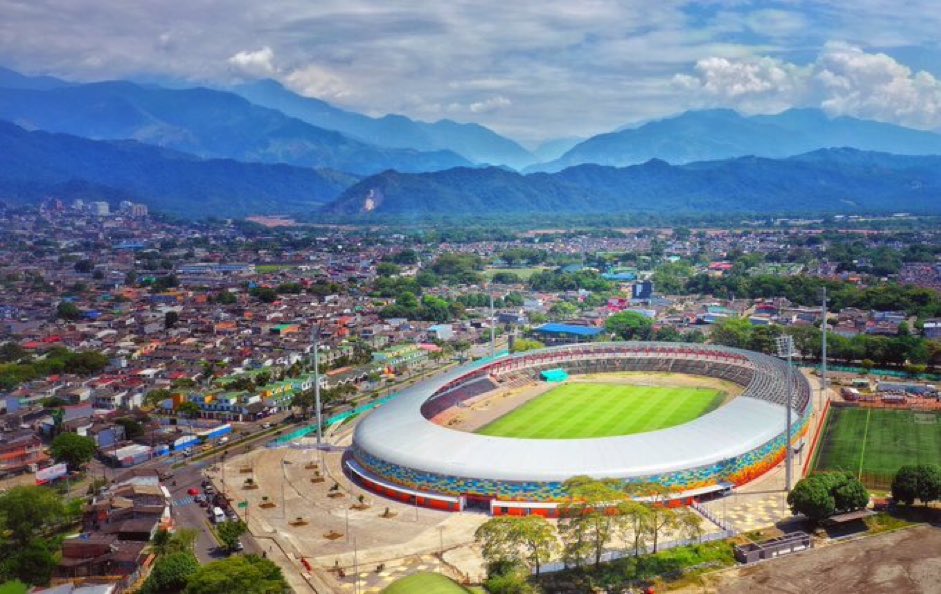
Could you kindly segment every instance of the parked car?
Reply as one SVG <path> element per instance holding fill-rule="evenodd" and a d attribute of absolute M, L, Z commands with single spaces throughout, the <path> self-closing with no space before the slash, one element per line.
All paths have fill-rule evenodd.
<path fill-rule="evenodd" d="M 194 499 L 195 502 L 201 506 L 204 507 L 208 505 L 208 502 L 205 496 L 201 495 L 197 495 Z"/>
<path fill-rule="evenodd" d="M 237 521 L 240 519 L 239 518 L 235 511 L 231 509 L 230 509 L 226 511 L 226 514 L 229 520 L 233 521 Z"/>

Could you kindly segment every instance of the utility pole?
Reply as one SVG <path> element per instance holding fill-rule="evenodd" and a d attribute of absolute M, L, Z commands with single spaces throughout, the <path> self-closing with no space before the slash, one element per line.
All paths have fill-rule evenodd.
<path fill-rule="evenodd" d="M 321 446 L 322 438 L 322 418 L 320 388 L 319 359 L 319 350 L 320 328 L 319 324 L 315 323 L 312 330 L 312 342 L 313 356 L 314 378 L 315 408 L 317 427 L 316 443 L 319 450 Z"/>
<path fill-rule="evenodd" d="M 495 322 L 494 305 L 492 287 L 489 291 L 490 313 L 490 356 L 491 360 L 495 358 Z"/>
<path fill-rule="evenodd" d="M 826 287 L 822 288 L 822 349 L 821 353 L 822 357 L 821 364 L 821 400 L 820 407 L 823 408 L 827 394 L 827 343 L 828 321 L 828 308 Z"/>
<path fill-rule="evenodd" d="M 776 344 L 779 357 L 786 358 L 787 364 L 786 378 L 787 386 L 786 421 L 786 490 L 790 493 L 792 486 L 792 461 L 793 453 L 791 445 L 792 419 L 793 395 L 792 368 L 792 359 L 794 352 L 794 344 L 793 337 L 789 335 L 781 335 L 776 340 Z"/>

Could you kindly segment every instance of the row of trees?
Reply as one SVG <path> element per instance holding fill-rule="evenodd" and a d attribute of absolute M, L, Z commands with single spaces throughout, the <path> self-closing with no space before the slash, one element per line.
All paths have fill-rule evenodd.
<path fill-rule="evenodd" d="M 517 574 L 508 568 L 521 564 L 538 575 L 542 565 L 558 555 L 571 567 L 579 568 L 587 564 L 600 565 L 603 552 L 619 539 L 637 556 L 647 551 L 648 540 L 655 554 L 664 534 L 678 532 L 687 538 L 695 540 L 703 537 L 702 518 L 686 508 L 670 508 L 664 504 L 671 490 L 657 484 L 645 484 L 626 487 L 621 481 L 595 479 L 585 476 L 577 476 L 564 483 L 568 499 L 559 507 L 560 517 L 557 529 L 541 516 L 509 517 L 496 517 L 482 524 L 475 533 L 475 539 L 481 545 L 483 557 L 487 561 L 492 579 L 507 580 Z"/>
<path fill-rule="evenodd" d="M 11 390 L 21 383 L 43 378 L 53 374 L 66 373 L 81 375 L 89 375 L 100 372 L 108 365 L 109 361 L 107 357 L 99 353 L 92 351 L 77 352 L 57 347 L 50 350 L 43 356 L 35 358 L 16 348 L 10 346 L 5 348 L 5 356 L 10 357 L 16 356 L 16 359 L 0 364 L 0 390 Z"/>
<path fill-rule="evenodd" d="M 801 513 L 813 522 L 821 521 L 837 513 L 849 512 L 865 508 L 868 504 L 870 497 L 868 492 L 859 480 L 851 473 L 835 472 L 826 472 L 811 475 L 800 480 L 787 496 L 787 501 L 793 513 Z"/>
<path fill-rule="evenodd" d="M 195 530 L 183 529 L 171 535 L 165 531 L 158 532 L 153 541 L 153 547 L 158 557 L 148 578 L 140 589 L 141 594 L 231 594 L 237 592 L 255 594 L 278 594 L 290 591 L 279 567 L 269 560 L 253 555 L 237 555 L 201 566 L 193 553 L 197 534 Z M 225 549 L 231 552 L 235 548 L 234 543 L 244 530 L 244 523 L 226 523 L 221 526 L 233 524 L 233 528 L 217 531 Z"/>
<path fill-rule="evenodd" d="M 830 332 L 828 336 L 828 359 L 850 363 L 865 362 L 866 367 L 902 366 L 908 364 L 912 373 L 923 373 L 928 366 L 941 365 L 941 342 L 914 336 L 903 325 L 898 336 L 892 337 L 862 334 L 849 338 Z M 798 350 L 803 356 L 818 360 L 821 355 L 821 329 L 814 327 L 786 328 L 778 326 L 754 326 L 747 319 L 730 318 L 715 325 L 711 337 L 713 343 L 767 353 L 775 353 L 775 339 L 785 333 L 793 336 Z"/>

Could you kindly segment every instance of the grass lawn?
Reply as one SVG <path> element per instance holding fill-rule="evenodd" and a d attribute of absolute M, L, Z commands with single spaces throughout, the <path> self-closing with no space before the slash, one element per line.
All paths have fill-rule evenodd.
<path fill-rule="evenodd" d="M 819 470 L 844 470 L 852 472 L 861 478 L 869 486 L 877 487 L 891 480 L 898 468 L 904 464 L 935 463 L 941 458 L 941 418 L 938 414 L 900 410 L 888 410 L 857 408 L 832 408 L 816 459 L 815 468 Z"/>
<path fill-rule="evenodd" d="M 521 280 L 525 281 L 535 272 L 545 270 L 542 268 L 491 268 L 489 269 L 485 269 L 483 273 L 485 277 L 489 280 L 493 278 L 493 276 L 499 273 L 511 273 L 517 275 Z"/>
<path fill-rule="evenodd" d="M 574 439 L 625 435 L 653 431 L 686 423 L 718 407 L 725 397 L 719 390 L 696 388 L 594 383 L 568 383 L 551 390 L 481 428 L 477 433 L 493 436 L 540 439 Z"/>
<path fill-rule="evenodd" d="M 26 594 L 30 587 L 18 581 L 5 582 L 7 583 L 0 584 L 0 594 Z"/>
<path fill-rule="evenodd" d="M 467 594 L 469 591 L 447 577 L 440 574 L 428 572 L 422 572 L 397 580 L 382 590 L 382 594 Z"/>
<path fill-rule="evenodd" d="M 269 274 L 279 272 L 285 270 L 296 268 L 296 266 L 292 265 L 256 265 L 256 272 L 259 274 Z"/>

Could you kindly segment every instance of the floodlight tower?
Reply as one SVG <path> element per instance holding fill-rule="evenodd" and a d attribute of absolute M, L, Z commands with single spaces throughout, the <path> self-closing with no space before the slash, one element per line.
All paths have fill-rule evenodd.
<path fill-rule="evenodd" d="M 828 308 L 826 287 L 822 287 L 822 301 L 821 305 L 822 311 L 822 321 L 821 366 L 821 399 L 820 406 L 823 407 L 827 396 L 827 342 L 828 320 Z"/>
<path fill-rule="evenodd" d="M 494 304 L 492 286 L 489 290 L 490 319 L 490 358 L 495 359 L 495 323 Z"/>
<path fill-rule="evenodd" d="M 787 363 L 786 379 L 787 383 L 786 426 L 786 490 L 790 492 L 792 485 L 792 460 L 793 454 L 791 444 L 792 420 L 793 392 L 793 384 L 791 376 L 792 372 L 792 358 L 796 354 L 794 344 L 793 337 L 789 335 L 782 335 L 775 340 L 776 344 L 778 356 L 786 359 Z"/>
<path fill-rule="evenodd" d="M 315 409 L 317 427 L 316 436 L 318 450 L 321 446 L 322 436 L 322 418 L 320 388 L 319 359 L 319 353 L 320 325 L 315 323 L 312 330 L 312 340 L 314 379 Z"/>

